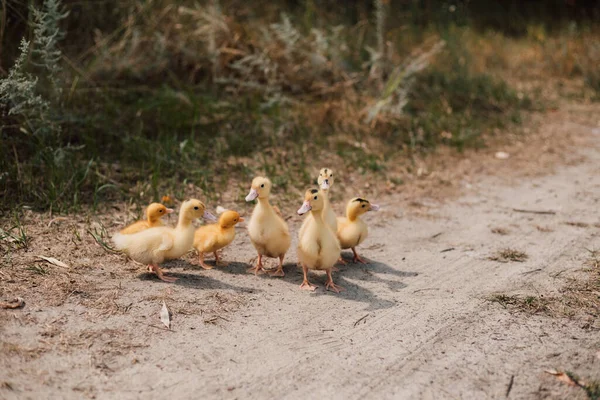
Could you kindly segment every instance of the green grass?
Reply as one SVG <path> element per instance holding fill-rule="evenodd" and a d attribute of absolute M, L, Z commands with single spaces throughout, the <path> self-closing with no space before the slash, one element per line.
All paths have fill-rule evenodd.
<path fill-rule="evenodd" d="M 498 130 L 520 123 L 522 112 L 531 108 L 532 99 L 519 95 L 498 77 L 473 71 L 469 64 L 472 56 L 462 44 L 466 30 L 429 27 L 411 42 L 398 36 L 389 57 L 390 68 L 396 71 L 413 58 L 406 49 L 428 49 L 426 36 L 443 37 L 447 47 L 437 56 L 426 61 L 431 65 L 411 77 L 402 72 L 380 82 L 370 73 L 375 64 L 372 53 L 376 40 L 372 24 L 343 22 L 337 29 L 325 24 L 328 16 L 318 16 L 307 6 L 299 18 L 279 18 L 266 25 L 260 18 L 245 19 L 233 13 L 222 19 L 229 29 L 193 35 L 206 10 L 202 8 L 182 16 L 168 2 L 158 1 L 140 8 L 132 20 L 125 18 L 128 10 L 118 9 L 123 22 L 97 46 L 67 55 L 61 74 L 52 77 L 32 65 L 29 71 L 44 82 L 62 82 L 62 91 L 40 86 L 38 90 L 51 107 L 37 119 L 45 134 L 27 128 L 29 120 L 12 115 L 0 133 L 0 194 L 5 200 L 0 207 L 10 209 L 23 204 L 42 211 L 68 212 L 91 206 L 94 211 L 111 201 L 126 201 L 144 205 L 168 194 L 180 199 L 193 194 L 212 203 L 231 181 L 249 182 L 255 174 L 268 174 L 282 191 L 304 187 L 312 182 L 314 169 L 334 155 L 342 168 L 384 180 L 398 165 L 398 159 L 410 164 L 412 156 L 441 145 L 461 149 L 485 146 L 485 138 Z M 362 110 L 371 109 L 378 100 L 403 98 L 407 100 L 403 113 L 392 115 L 384 109 L 373 123 L 366 123 Z M 220 40 L 221 45 L 247 56 L 223 56 L 218 65 L 205 55 L 211 40 Z M 265 39 L 256 27 L 264 25 L 270 35 Z M 139 47 L 132 37 L 135 30 L 144 46 Z M 140 56 L 150 57 L 146 63 L 138 62 Z M 164 45 L 161 52 L 147 52 Z M 181 28 L 167 29 L 181 23 Z"/>

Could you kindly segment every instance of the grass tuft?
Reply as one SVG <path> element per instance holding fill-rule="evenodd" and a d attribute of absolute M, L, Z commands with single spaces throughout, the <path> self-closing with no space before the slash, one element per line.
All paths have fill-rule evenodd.
<path fill-rule="evenodd" d="M 495 261 L 506 263 L 509 262 L 523 262 L 528 259 L 528 255 L 524 252 L 514 249 L 509 248 L 505 248 L 498 251 L 494 254 L 489 257 L 490 260 Z"/>

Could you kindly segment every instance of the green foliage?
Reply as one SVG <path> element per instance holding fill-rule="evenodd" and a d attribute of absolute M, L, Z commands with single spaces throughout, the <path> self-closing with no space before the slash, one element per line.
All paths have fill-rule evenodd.
<path fill-rule="evenodd" d="M 38 80 L 26 71 L 26 63 L 29 51 L 29 42 L 22 38 L 20 48 L 20 53 L 14 65 L 10 70 L 7 77 L 0 82 L 0 100 L 4 108 L 8 110 L 8 116 L 20 116 L 26 119 L 43 119 L 49 105 L 47 101 L 38 94 L 36 88 Z"/>
<path fill-rule="evenodd" d="M 212 200 L 234 175 L 237 180 L 247 180 L 259 170 L 269 172 L 281 187 L 302 186 L 310 181 L 310 158 L 337 152 L 340 160 L 365 174 L 386 174 L 389 160 L 402 149 L 424 150 L 442 143 L 460 148 L 480 144 L 484 132 L 519 120 L 518 108 L 526 104 L 505 84 L 491 76 L 472 73 L 455 33 L 446 37 L 447 48 L 438 61 L 435 57 L 444 45 L 438 35 L 431 41 L 406 42 L 411 48 L 399 50 L 386 32 L 393 23 L 390 8 L 382 2 L 368 10 L 372 21 L 354 25 L 342 19 L 331 19 L 314 1 L 307 2 L 304 11 L 265 3 L 265 9 L 248 14 L 230 11 L 223 1 L 189 7 L 188 3 L 160 0 L 127 6 L 115 3 L 110 15 L 112 22 L 101 24 L 101 16 L 85 17 L 98 27 L 83 27 L 63 9 L 60 0 L 44 0 L 39 10 L 32 8 L 32 49 L 23 41 L 21 54 L 0 87 L 1 99 L 10 121 L 0 132 L 0 191 L 8 206 L 23 202 L 38 209 L 67 211 L 84 203 L 97 207 L 105 200 L 126 199 L 136 202 L 158 201 L 163 194 L 187 195 L 190 187 Z M 70 55 L 68 51 L 87 41 L 93 30 L 95 45 Z M 379 150 L 368 150 L 361 143 L 368 137 Z M 350 136 L 360 144 L 344 144 Z M 73 68 L 63 70 L 65 58 Z M 416 47 L 419 55 L 408 55 Z M 300 25 L 297 16 L 304 16 Z"/>
<path fill-rule="evenodd" d="M 451 44 L 436 65 L 419 75 L 409 96 L 409 100 L 405 110 L 414 117 L 412 121 L 413 139 L 415 144 L 425 147 L 433 146 L 437 143 L 445 143 L 462 149 L 466 146 L 480 146 L 484 134 L 520 121 L 519 111 L 531 108 L 531 100 L 525 95 L 520 96 L 503 81 L 486 74 L 471 73 L 469 69 L 469 54 L 463 50 L 459 50 Z"/>

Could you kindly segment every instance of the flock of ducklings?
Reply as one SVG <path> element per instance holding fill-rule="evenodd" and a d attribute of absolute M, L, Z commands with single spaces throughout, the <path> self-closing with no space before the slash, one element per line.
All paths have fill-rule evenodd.
<path fill-rule="evenodd" d="M 208 211 L 203 203 L 195 198 L 182 203 L 176 228 L 163 226 L 161 217 L 175 211 L 158 203 L 151 204 L 146 211 L 147 220 L 139 221 L 116 233 L 112 238 L 116 248 L 137 262 L 145 264 L 163 281 L 174 282 L 175 278 L 166 275 L 159 265 L 164 261 L 181 257 L 193 248 L 199 253 L 199 265 L 206 269 L 213 268 L 204 261 L 205 254 L 214 253 L 216 265 L 220 265 L 218 251 L 234 241 L 236 224 L 245 221 L 238 212 L 229 210 L 222 213 L 218 219 Z M 300 216 L 310 212 L 301 225 L 297 250 L 298 260 L 303 270 L 304 278 L 300 288 L 313 291 L 317 288 L 308 281 L 308 269 L 323 270 L 327 273 L 326 289 L 339 293 L 343 288 L 333 283 L 332 272 L 336 270 L 335 263 L 345 263 L 341 256 L 341 249 L 352 249 L 355 262 L 366 263 L 356 252 L 356 247 L 364 241 L 368 233 L 367 225 L 360 217 L 363 213 L 379 210 L 379 206 L 361 198 L 353 198 L 347 204 L 345 217 L 336 217 L 328 198 L 328 193 L 334 182 L 333 172 L 327 168 L 322 168 L 318 177 L 319 189 L 310 189 L 306 191 L 303 204 L 297 212 Z M 278 258 L 278 268 L 269 275 L 284 277 L 283 260 L 291 244 L 289 229 L 278 208 L 268 203 L 272 184 L 267 177 L 255 177 L 252 182 L 251 189 L 246 198 L 247 202 L 258 200 L 247 227 L 250 239 L 258 254 L 256 265 L 249 270 L 257 274 L 264 273 L 263 257 Z M 191 221 L 202 217 L 216 223 L 195 228 Z"/>

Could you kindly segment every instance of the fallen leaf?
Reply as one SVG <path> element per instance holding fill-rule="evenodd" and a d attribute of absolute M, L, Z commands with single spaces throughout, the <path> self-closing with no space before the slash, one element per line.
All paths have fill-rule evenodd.
<path fill-rule="evenodd" d="M 560 381 L 567 384 L 571 386 L 577 386 L 578 384 L 577 382 L 573 380 L 570 376 L 563 372 L 561 372 L 554 370 L 547 370 L 543 371 L 554 376 Z"/>
<path fill-rule="evenodd" d="M 0 303 L 0 308 L 7 309 L 15 309 L 23 307 L 25 304 L 24 299 L 20 297 L 18 297 L 9 302 L 4 303 Z"/>
<path fill-rule="evenodd" d="M 166 195 L 162 197 L 161 201 L 164 205 L 169 206 L 173 205 L 173 200 L 170 196 Z"/>
<path fill-rule="evenodd" d="M 507 159 L 511 156 L 509 154 L 505 152 L 500 151 L 495 153 L 495 158 L 500 159 Z"/>
<path fill-rule="evenodd" d="M 226 209 L 225 208 L 221 206 L 217 206 L 216 211 L 217 214 L 221 214 L 226 211 L 228 210 Z"/>
<path fill-rule="evenodd" d="M 165 302 L 163 300 L 163 305 L 160 314 L 160 319 L 163 324 L 169 329 L 170 329 L 170 325 L 171 323 L 170 318 L 170 314 Z"/>
<path fill-rule="evenodd" d="M 42 259 L 46 261 L 51 264 L 61 267 L 66 268 L 70 268 L 68 265 L 61 261 L 55 258 L 51 257 L 47 257 L 39 255 L 37 257 Z"/>

